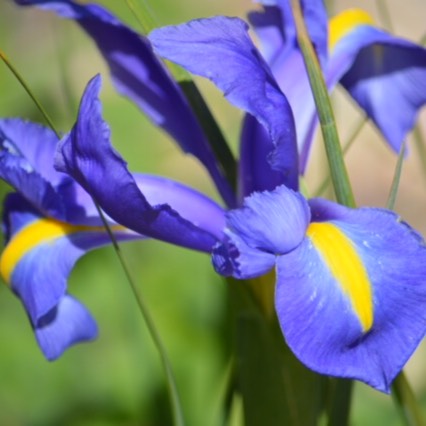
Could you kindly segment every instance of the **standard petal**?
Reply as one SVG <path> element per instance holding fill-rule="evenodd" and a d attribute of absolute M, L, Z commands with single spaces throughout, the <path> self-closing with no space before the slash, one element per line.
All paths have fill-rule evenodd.
<path fill-rule="evenodd" d="M 266 50 L 266 58 L 274 76 L 281 90 L 287 98 L 291 106 L 295 120 L 299 157 L 299 173 L 303 174 L 307 164 L 309 153 L 317 123 L 316 109 L 304 63 L 297 41 L 294 21 L 289 0 L 277 0 L 273 2 L 267 1 L 260 2 L 268 5 L 275 4 L 275 6 L 266 6 L 263 13 L 257 12 L 250 15 L 250 19 L 256 32 L 263 42 L 263 50 Z M 322 64 L 325 68 L 327 56 L 327 16 L 322 0 L 315 0 L 302 2 L 305 19 L 310 35 Z M 242 143 L 249 146 L 243 149 L 248 151 L 250 147 L 259 144 L 268 146 L 265 138 L 256 139 L 244 130 Z M 260 132 L 251 130 L 253 135 Z"/>
<path fill-rule="evenodd" d="M 283 254 L 294 249 L 303 239 L 310 220 L 310 213 L 308 204 L 302 195 L 289 189 L 282 185 L 271 192 L 255 193 L 245 199 L 243 208 L 231 210 L 227 215 L 229 229 L 243 239 L 245 243 L 253 248 L 275 254 Z"/>
<path fill-rule="evenodd" d="M 361 380 L 381 391 L 389 392 L 392 381 L 400 371 L 423 337 L 426 330 L 426 248 L 419 235 L 389 211 L 369 208 L 353 210 L 342 207 L 333 209 L 331 203 L 323 204 L 317 201 L 313 205 L 323 220 L 329 215 L 333 217 L 333 221 L 313 223 L 308 230 L 308 236 L 297 249 L 277 260 L 276 310 L 286 341 L 299 359 L 310 368 L 322 374 Z"/>
<path fill-rule="evenodd" d="M 55 164 L 58 170 L 69 174 L 98 202 L 100 206 L 113 220 L 139 233 L 158 239 L 182 246 L 209 252 L 218 239 L 209 232 L 196 226 L 182 217 L 167 204 L 151 205 L 138 187 L 133 177 L 129 172 L 125 163 L 118 153 L 113 150 L 109 140 L 109 127 L 103 120 L 101 114 L 101 105 L 97 96 L 100 88 L 100 77 L 95 77 L 88 85 L 82 99 L 77 122 L 70 134 L 59 143 Z M 201 197 L 196 197 L 198 202 Z"/>
<path fill-rule="evenodd" d="M 38 320 L 37 324 L 33 325 L 37 341 L 45 357 L 49 360 L 54 360 L 63 354 L 64 351 L 74 344 L 92 340 L 97 337 L 98 331 L 96 323 L 92 316 L 85 307 L 71 296 L 65 295 L 60 300 L 58 304 L 49 312 Z"/>
<path fill-rule="evenodd" d="M 23 154 L 17 146 L 14 141 L 9 140 L 4 134 L 0 133 L 0 178 L 12 186 L 18 191 L 37 209 L 42 213 L 60 219 L 64 219 L 66 213 L 64 204 L 58 193 L 51 183 L 46 180 L 33 165 Z M 29 141 L 31 138 L 31 134 L 24 137 Z M 40 143 L 42 140 L 36 139 L 33 141 Z M 51 158 L 51 163 L 53 166 L 53 158 Z M 22 141 L 18 137 L 17 142 Z M 43 152 L 43 147 L 40 151 Z M 41 168 L 44 167 L 40 164 Z"/>
<path fill-rule="evenodd" d="M 185 152 L 192 154 L 206 167 L 224 200 L 230 205 L 235 205 L 235 196 L 222 174 L 208 142 L 183 93 L 166 69 L 154 54 L 148 39 L 138 34 L 122 23 L 105 9 L 100 6 L 92 4 L 82 5 L 69 0 L 14 0 L 19 5 L 36 5 L 43 9 L 54 11 L 61 17 L 76 20 L 96 43 L 100 51 L 109 65 L 113 81 L 118 91 L 133 101 L 153 122 L 171 135 Z"/>
<path fill-rule="evenodd" d="M 414 125 L 419 110 L 426 102 L 426 49 L 409 41 L 394 36 L 369 25 L 360 25 L 355 27 L 336 42 L 330 58 L 327 74 L 328 86 L 332 87 L 340 78 L 344 87 L 365 111 L 382 133 L 392 148 L 398 152 L 408 132 Z"/>
<path fill-rule="evenodd" d="M 89 250 L 112 243 L 104 227 L 75 226 L 36 215 L 21 197 L 11 196 L 6 200 L 4 218 L 4 223 L 8 240 L 0 258 L 0 272 L 4 281 L 9 284 L 14 292 L 19 296 L 25 307 L 33 324 L 38 324 L 39 319 L 55 308 L 66 292 L 66 285 L 68 276 L 77 260 Z M 112 230 L 118 241 L 145 238 L 120 226 L 113 226 Z"/>
<path fill-rule="evenodd" d="M 0 140 L 3 151 L 7 151 L 22 158 L 25 158 L 28 163 L 27 167 L 36 172 L 49 182 L 54 186 L 60 183 L 65 176 L 61 173 L 56 171 L 53 166 L 53 158 L 58 138 L 52 130 L 42 125 L 17 118 L 0 119 Z"/>
<path fill-rule="evenodd" d="M 247 34 L 248 26 L 238 18 L 215 17 L 208 19 L 201 19 L 177 26 L 166 27 L 154 30 L 149 37 L 156 51 L 162 56 L 181 65 L 189 71 L 207 78 L 214 82 L 223 92 L 230 102 L 255 117 L 266 130 L 275 148 L 270 152 L 268 159 L 272 169 L 282 174 L 282 182 L 293 188 L 297 188 L 298 180 L 296 138 L 292 113 L 287 100 L 280 90 L 268 66 L 259 53 Z"/>

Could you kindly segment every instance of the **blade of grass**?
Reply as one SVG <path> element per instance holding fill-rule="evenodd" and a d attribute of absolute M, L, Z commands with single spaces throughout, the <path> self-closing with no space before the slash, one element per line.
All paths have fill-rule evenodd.
<path fill-rule="evenodd" d="M 114 250 L 135 298 L 140 312 L 144 320 L 153 341 L 159 353 L 165 373 L 169 394 L 173 417 L 175 426 L 184 426 L 184 419 L 176 383 L 171 365 L 167 353 L 148 308 L 139 292 L 128 267 L 122 254 L 118 243 L 97 201 L 93 199 L 97 210 L 113 245 Z M 4 52 L 0 50 L 0 57 L 17 79 L 36 106 L 48 125 L 60 140 L 61 136 L 47 113 L 30 88 L 16 68 L 8 59 Z"/>

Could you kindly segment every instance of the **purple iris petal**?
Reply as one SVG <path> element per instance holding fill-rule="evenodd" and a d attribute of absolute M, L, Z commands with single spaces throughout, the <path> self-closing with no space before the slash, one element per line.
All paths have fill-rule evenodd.
<path fill-rule="evenodd" d="M 126 26 L 106 10 L 100 6 L 92 4 L 84 5 L 68 0 L 14 0 L 21 5 L 36 5 L 42 9 L 51 10 L 63 17 L 76 20 L 96 43 L 100 51 L 109 65 L 113 81 L 118 91 L 132 100 L 152 121 L 170 134 L 179 144 L 183 150 L 195 156 L 207 169 L 225 201 L 230 205 L 235 205 L 235 196 L 220 171 L 214 155 L 204 134 L 181 90 L 163 65 L 154 54 L 148 40 Z"/>
<path fill-rule="evenodd" d="M 227 236 L 213 248 L 212 255 L 213 266 L 218 273 L 224 276 L 232 276 L 239 279 L 247 279 L 257 277 L 263 275 L 273 268 L 275 264 L 275 255 L 271 253 L 265 252 L 249 246 L 237 235 L 231 232 L 227 232 Z"/>
<path fill-rule="evenodd" d="M 10 152 L 20 157 L 25 158 L 29 165 L 28 167 L 34 170 L 47 181 L 52 185 L 55 186 L 63 180 L 65 176 L 54 169 L 52 161 L 58 138 L 52 130 L 39 124 L 16 118 L 0 119 L 0 140 L 2 149 Z"/>
<path fill-rule="evenodd" d="M 163 204 L 167 204 L 181 216 L 198 227 L 209 232 L 219 240 L 223 238 L 223 231 L 225 227 L 225 216 L 223 208 L 205 195 L 179 183 L 163 177 L 139 174 L 134 174 L 133 176 L 138 187 L 146 198 L 150 205 L 154 206 Z"/>
<path fill-rule="evenodd" d="M 166 27 L 154 30 L 149 37 L 156 51 L 162 56 L 179 64 L 191 72 L 210 79 L 220 88 L 231 103 L 252 115 L 260 122 L 270 136 L 274 149 L 269 153 L 268 160 L 272 169 L 282 174 L 282 182 L 293 188 L 297 188 L 298 182 L 297 159 L 297 151 L 293 118 L 289 104 L 277 85 L 269 68 L 251 41 L 247 33 L 248 27 L 244 22 L 236 18 L 214 17 L 215 18 L 197 20 L 177 26 Z"/>
<path fill-rule="evenodd" d="M 330 59 L 329 70 L 334 80 L 341 77 L 341 83 L 374 122 L 394 150 L 398 152 L 409 130 L 414 126 L 418 111 L 426 102 L 426 49 L 413 43 L 396 37 L 372 27 L 362 26 L 351 32 L 337 44 Z"/>
<path fill-rule="evenodd" d="M 306 201 L 300 194 L 289 189 L 282 185 L 271 192 L 255 193 L 245 199 L 243 207 L 229 212 L 227 218 L 228 227 L 242 238 L 247 245 L 262 251 L 266 251 L 275 254 L 283 254 L 294 249 L 303 239 L 310 220 L 310 214 L 309 207 Z"/>
<path fill-rule="evenodd" d="M 54 360 L 61 356 L 64 351 L 74 344 L 92 340 L 97 337 L 98 331 L 96 323 L 92 316 L 82 304 L 70 296 L 66 295 L 61 298 L 57 306 L 38 320 L 34 327 L 36 338 L 43 353 L 48 360 Z"/>
<path fill-rule="evenodd" d="M 48 230 L 52 220 L 43 218 L 21 210 L 7 212 L 9 226 L 19 226 L 8 230 L 9 239 L 8 246 L 3 253 L 3 262 L 7 262 L 6 256 L 15 238 L 22 238 L 22 243 L 30 241 L 18 258 L 12 257 L 15 264 L 9 264 L 5 265 L 10 272 L 10 277 L 4 277 L 10 284 L 14 292 L 18 294 L 24 304 L 33 324 L 37 323 L 38 319 L 54 308 L 65 293 L 67 278 L 76 261 L 89 250 L 112 243 L 106 231 L 101 227 L 70 230 L 68 224 L 63 224 L 63 228 L 51 235 L 41 236 L 39 241 L 31 242 L 30 236 L 26 237 L 24 233 L 27 229 L 33 229 L 33 236 L 45 229 Z M 113 232 L 118 240 L 127 240 L 144 237 L 124 230 Z M 40 231 L 34 228 L 39 225 Z M 27 221 L 23 227 L 23 220 Z"/>
<path fill-rule="evenodd" d="M 213 252 L 213 263 L 217 272 L 226 276 L 232 275 L 237 278 L 252 278 L 268 272 L 273 266 L 275 262 L 275 256 L 283 254 L 295 249 L 303 240 L 310 220 L 310 214 L 308 204 L 301 195 L 281 185 L 272 192 L 254 193 L 245 199 L 244 206 L 239 209 L 231 210 L 227 215 L 227 221 L 226 238 L 215 246 Z"/>
<path fill-rule="evenodd" d="M 99 75 L 90 81 L 83 95 L 77 122 L 72 131 L 59 143 L 55 164 L 58 170 L 68 173 L 98 202 L 101 207 L 113 220 L 137 232 L 151 237 L 183 246 L 208 252 L 217 241 L 216 237 L 209 232 L 196 226 L 182 217 L 167 204 L 151 205 L 140 190 L 122 158 L 113 149 L 109 140 L 110 133 L 108 125 L 103 121 L 101 114 L 101 105 L 98 97 L 101 81 Z M 217 214 L 217 207 L 213 206 L 213 214 Z M 188 204 L 192 201 L 188 198 Z"/>
<path fill-rule="evenodd" d="M 21 300 L 36 331 L 41 348 L 49 359 L 56 358 L 68 346 L 78 341 L 93 337 L 94 328 L 93 321 L 81 306 L 65 302 L 66 294 L 66 283 L 71 270 L 77 260 L 89 250 L 112 243 L 109 236 L 102 227 L 77 227 L 40 216 L 34 212 L 33 208 L 19 194 L 11 194 L 6 200 L 3 219 L 6 230 L 7 242 L 0 259 L 0 265 L 3 278 Z M 121 227 L 113 230 L 116 240 L 122 241 L 145 238 Z M 72 317 L 74 310 L 72 306 L 76 308 L 76 317 Z"/>
<path fill-rule="evenodd" d="M 47 215 L 60 219 L 65 218 L 65 207 L 55 188 L 34 167 L 18 148 L 14 141 L 10 140 L 6 134 L 0 132 L 0 178 L 5 181 L 16 189 L 36 208 L 41 212 Z M 31 133 L 25 136 L 26 140 L 31 140 Z M 36 138 L 35 143 L 36 147 L 41 140 Z M 16 123 L 21 123 L 17 120 Z M 48 145 L 50 140 L 47 140 Z M 15 134 L 12 136 L 19 136 Z"/>
<path fill-rule="evenodd" d="M 379 390 L 389 392 L 391 382 L 400 371 L 423 337 L 426 330 L 426 250 L 418 235 L 394 214 L 388 211 L 368 208 L 352 210 L 340 206 L 333 208 L 332 203 L 316 200 L 313 204 L 313 217 L 319 216 L 323 220 L 329 217 L 334 225 L 344 233 L 355 249 L 365 268 L 371 284 L 373 309 L 373 323 L 369 330 L 363 332 L 357 317 L 322 256 L 308 238 L 292 252 L 277 259 L 276 310 L 286 341 L 299 359 L 310 368 L 323 374 L 357 379 L 365 382 Z"/>

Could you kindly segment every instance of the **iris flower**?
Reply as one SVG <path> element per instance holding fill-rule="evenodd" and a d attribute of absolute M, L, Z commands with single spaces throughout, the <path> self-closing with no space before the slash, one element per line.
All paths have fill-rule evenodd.
<path fill-rule="evenodd" d="M 3 222 L 6 244 L 0 258 L 0 272 L 3 279 L 21 300 L 28 315 L 40 347 L 47 359 L 52 360 L 61 355 L 65 349 L 78 342 L 91 340 L 97 336 L 97 327 L 93 318 L 83 305 L 67 293 L 66 284 L 68 276 L 77 260 L 88 251 L 111 242 L 92 199 L 74 180 L 53 168 L 54 154 L 58 139 L 52 131 L 40 125 L 17 119 L 0 119 L 0 177 L 18 191 L 8 195 L 4 204 Z M 146 198 L 140 199 L 147 223 L 138 230 L 156 238 L 196 249 L 209 250 L 217 240 L 209 231 L 223 228 L 223 210 L 206 197 L 177 183 L 166 181 L 160 177 L 135 175 L 134 179 L 143 190 Z M 119 242 L 145 237 L 109 220 L 112 231 Z M 180 218 L 179 214 L 169 206 L 161 205 L 163 195 L 168 197 L 170 204 L 176 205 L 198 224 L 205 225 L 205 230 Z M 99 122 L 92 122 L 97 132 L 107 137 L 108 129 Z M 186 204 L 185 198 L 190 193 L 191 205 Z M 206 213 L 210 222 L 206 224 Z"/>
<path fill-rule="evenodd" d="M 422 339 L 426 330 L 426 250 L 422 238 L 395 214 L 387 210 L 374 208 L 350 209 L 322 199 L 306 200 L 298 191 L 299 164 L 295 123 L 290 106 L 267 62 L 250 40 L 245 22 L 235 18 L 216 17 L 156 30 L 150 36 L 150 40 L 161 55 L 177 62 L 189 71 L 209 78 L 222 90 L 229 101 L 253 117 L 271 141 L 266 160 L 253 155 L 240 155 L 241 182 L 246 180 L 251 166 L 257 161 L 269 170 L 251 176 L 252 187 L 262 189 L 246 194 L 239 207 L 226 212 L 212 201 L 187 188 L 180 192 L 178 184 L 160 177 L 154 192 L 142 186 L 128 170 L 125 162 L 111 146 L 106 123 L 102 119 L 98 94 L 101 82 L 97 77 L 90 82 L 83 96 L 77 121 L 72 131 L 59 142 L 55 158 L 55 169 L 70 176 L 96 200 L 111 220 L 140 234 L 211 253 L 215 269 L 221 274 L 243 278 L 256 277 L 275 267 L 277 278 L 275 300 L 277 316 L 287 343 L 302 362 L 319 373 L 361 380 L 382 391 L 389 392 L 391 383 Z M 273 188 L 264 187 L 261 178 L 274 172 L 279 178 Z M 57 4 L 67 5 L 58 12 L 66 15 L 72 2 L 45 2 L 48 7 Z M 132 56 L 127 49 L 128 56 L 120 58 L 130 65 Z M 155 195 L 163 198 L 154 202 L 149 197 Z M 147 81 L 144 73 L 138 80 Z"/>

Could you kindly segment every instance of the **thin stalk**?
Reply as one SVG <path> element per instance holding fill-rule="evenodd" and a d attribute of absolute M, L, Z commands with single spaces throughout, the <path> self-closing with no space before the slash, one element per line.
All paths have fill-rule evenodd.
<path fill-rule="evenodd" d="M 396 377 L 393 383 L 392 390 L 392 395 L 401 415 L 403 421 L 406 426 L 425 426 L 425 423 L 413 392 L 403 371 Z"/>
<path fill-rule="evenodd" d="M 425 178 L 426 178 L 426 148 L 421 131 L 420 130 L 419 126 L 416 126 L 413 132 L 414 142 L 415 149 L 417 150 L 418 154 L 416 157 L 418 158 L 421 164 L 421 168 Z"/>
<path fill-rule="evenodd" d="M 172 410 L 173 417 L 175 426 L 183 426 L 185 424 L 178 391 L 170 360 L 169 360 L 166 349 L 158 332 L 149 310 L 143 298 L 138 291 L 135 283 L 131 275 L 128 267 L 123 256 L 119 245 L 104 215 L 97 202 L 94 200 L 98 212 L 109 236 L 112 242 L 116 254 L 120 264 L 125 274 L 127 280 L 130 285 L 131 289 L 149 332 L 152 339 L 159 353 L 165 373 L 166 379 Z"/>
<path fill-rule="evenodd" d="M 401 147 L 397 162 L 393 179 L 388 199 L 386 206 L 388 209 L 393 210 L 395 205 L 396 200 L 401 176 L 403 163 L 406 147 L 405 140 Z"/>
<path fill-rule="evenodd" d="M 344 162 L 333 111 L 326 86 L 318 60 L 310 39 L 305 25 L 299 0 L 291 0 L 292 7 L 296 28 L 298 41 L 304 60 L 315 102 L 317 109 L 327 156 L 330 168 L 330 172 L 337 201 L 341 204 L 351 207 L 355 207 L 355 202 L 347 171 Z"/>
<path fill-rule="evenodd" d="M 364 116 L 359 122 L 356 126 L 350 137 L 344 145 L 342 150 L 343 156 L 345 156 L 353 144 L 360 133 L 364 126 L 368 121 L 368 117 Z M 316 196 L 321 196 L 325 191 L 331 182 L 331 178 L 328 174 L 315 192 Z"/>
<path fill-rule="evenodd" d="M 100 217 L 112 243 L 114 250 L 135 298 L 140 312 L 144 320 L 153 341 L 160 355 L 166 377 L 174 422 L 174 426 L 184 426 L 184 419 L 176 384 L 171 365 L 164 346 L 150 313 L 142 297 L 137 291 L 137 287 L 131 275 L 120 249 L 119 245 L 98 203 L 92 198 Z M 46 121 L 48 125 L 60 140 L 61 136 L 46 111 L 33 93 L 20 74 L 7 58 L 4 53 L 0 49 L 0 56 L 33 101 Z"/>
<path fill-rule="evenodd" d="M 34 95 L 29 87 L 21 75 L 13 64 L 9 60 L 3 51 L 0 48 L 0 57 L 5 64 L 12 73 L 16 78 L 27 93 L 35 104 L 38 109 L 44 118 L 49 127 L 54 131 L 58 138 L 61 138 L 60 134 L 56 131 L 52 121 L 46 111 Z"/>

